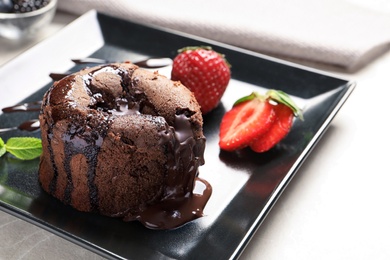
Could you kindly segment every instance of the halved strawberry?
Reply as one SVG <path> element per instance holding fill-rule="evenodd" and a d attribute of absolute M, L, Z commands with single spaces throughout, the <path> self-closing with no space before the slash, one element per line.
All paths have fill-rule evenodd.
<path fill-rule="evenodd" d="M 275 113 L 270 103 L 253 93 L 252 96 L 249 96 L 242 100 L 224 115 L 220 127 L 220 138 L 219 145 L 221 149 L 228 151 L 232 151 L 243 148 L 249 145 L 254 139 L 268 131 L 275 119 Z"/>
<path fill-rule="evenodd" d="M 273 106 L 276 115 L 276 119 L 268 131 L 262 135 L 256 140 L 249 145 L 252 150 L 256 152 L 264 152 L 269 150 L 283 139 L 289 132 L 291 128 L 294 118 L 294 114 L 291 108 L 283 104 L 277 104 Z"/>
<path fill-rule="evenodd" d="M 250 95 L 237 100 L 232 109 L 225 114 L 220 125 L 220 140 L 219 145 L 221 149 L 228 151 L 232 151 L 249 146 L 253 150 L 257 152 L 263 152 L 268 150 L 280 141 L 290 130 L 293 121 L 294 115 L 303 119 L 300 109 L 287 94 L 281 91 L 273 90 L 269 90 L 264 97 L 254 92 Z"/>

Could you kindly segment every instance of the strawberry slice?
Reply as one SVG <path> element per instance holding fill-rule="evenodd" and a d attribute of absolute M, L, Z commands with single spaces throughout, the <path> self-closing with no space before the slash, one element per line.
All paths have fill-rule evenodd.
<path fill-rule="evenodd" d="M 267 132 L 262 135 L 256 140 L 249 145 L 252 150 L 259 153 L 267 151 L 273 147 L 283 139 L 289 132 L 291 128 L 293 122 L 294 116 L 293 110 L 289 107 L 283 104 L 278 104 L 273 107 L 276 115 L 276 119 L 275 121 Z"/>
<path fill-rule="evenodd" d="M 296 116 L 303 120 L 302 112 L 300 109 L 287 94 L 279 90 L 269 90 L 264 97 L 255 92 L 236 101 L 232 109 L 225 114 L 220 125 L 220 138 L 219 145 L 222 150 L 232 151 L 249 146 L 254 152 L 264 152 L 270 149 L 283 139 L 289 132 L 293 122 L 294 116 Z"/>
<path fill-rule="evenodd" d="M 275 119 L 275 113 L 271 104 L 259 96 L 255 93 L 252 93 L 251 95 L 237 101 L 233 108 L 224 115 L 220 127 L 220 138 L 219 145 L 221 149 L 228 151 L 232 151 L 243 148 L 249 145 L 254 139 L 268 131 Z"/>

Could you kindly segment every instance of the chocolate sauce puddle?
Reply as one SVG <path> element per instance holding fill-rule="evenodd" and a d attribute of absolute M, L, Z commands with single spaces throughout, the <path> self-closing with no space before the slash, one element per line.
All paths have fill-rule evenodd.
<path fill-rule="evenodd" d="M 138 215 L 135 219 L 141 222 L 142 224 L 151 229 L 174 229 L 203 216 L 203 210 L 212 193 L 211 185 L 206 181 L 196 176 L 194 188 L 197 191 L 182 198 L 171 199 L 167 199 L 149 207 Z"/>

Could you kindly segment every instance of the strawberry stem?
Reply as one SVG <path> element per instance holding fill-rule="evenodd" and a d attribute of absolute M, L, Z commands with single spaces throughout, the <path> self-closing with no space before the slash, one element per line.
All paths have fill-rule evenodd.
<path fill-rule="evenodd" d="M 256 98 L 260 99 L 263 101 L 267 100 L 267 99 L 275 101 L 275 102 L 283 104 L 291 108 L 294 113 L 295 116 L 300 118 L 303 122 L 303 115 L 301 110 L 296 104 L 290 97 L 289 95 L 284 92 L 280 90 L 276 90 L 270 89 L 272 90 L 267 91 L 265 95 L 261 95 L 257 92 L 253 92 L 249 95 L 243 97 L 237 100 L 233 105 L 233 107 L 240 104 L 241 103 L 245 102 L 250 101 Z"/>
<path fill-rule="evenodd" d="M 184 47 L 178 50 L 178 53 L 181 53 L 187 51 L 193 51 L 199 49 L 212 50 L 212 47 L 208 46 L 186 46 L 188 47 Z"/>
<path fill-rule="evenodd" d="M 260 99 L 264 101 L 265 99 L 265 97 L 256 92 L 252 92 L 251 94 L 243 97 L 237 100 L 233 105 L 233 107 L 240 104 L 241 103 L 245 102 L 250 101 L 256 98 Z"/>
<path fill-rule="evenodd" d="M 184 47 L 178 50 L 178 53 L 181 53 L 187 51 L 193 51 L 197 50 L 202 49 L 210 51 L 214 51 L 211 46 L 206 46 L 203 45 L 199 46 L 190 46 Z M 214 52 L 216 53 L 223 59 L 229 68 L 233 67 L 231 65 L 226 58 L 224 54 L 218 52 Z"/>
<path fill-rule="evenodd" d="M 289 107 L 293 110 L 295 116 L 300 118 L 303 122 L 303 115 L 301 110 L 296 104 L 290 97 L 288 94 L 280 90 L 274 90 L 272 89 L 268 91 L 267 90 L 266 97 L 277 102 L 285 105 Z"/>

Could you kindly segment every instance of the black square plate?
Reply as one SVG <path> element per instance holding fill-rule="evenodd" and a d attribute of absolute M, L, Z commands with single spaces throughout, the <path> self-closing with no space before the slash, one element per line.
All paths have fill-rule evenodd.
<path fill-rule="evenodd" d="M 238 257 L 278 198 L 321 137 L 354 88 L 354 84 L 305 68 L 230 46 L 164 29 L 132 23 L 91 11 L 74 22 L 52 37 L 37 45 L 0 68 L 0 101 L 1 107 L 40 100 L 52 82 L 48 73 L 81 69 L 70 60 L 75 58 L 94 57 L 113 61 L 140 60 L 149 57 L 174 57 L 180 47 L 198 45 L 210 45 L 217 51 L 225 54 L 232 66 L 232 79 L 220 105 L 212 112 L 204 117 L 204 129 L 207 140 L 205 156 L 206 164 L 200 168 L 200 176 L 210 182 L 214 193 L 204 211 L 206 216 L 175 230 L 159 231 L 145 229 L 139 222 L 124 223 L 120 220 L 76 211 L 62 204 L 41 190 L 37 178 L 39 160 L 25 161 L 17 160 L 8 155 L 0 158 L 0 209 L 41 227 L 108 258 L 157 259 L 165 258 L 206 259 L 225 259 Z M 283 90 L 292 96 L 304 112 L 304 121 L 296 120 L 289 135 L 276 147 L 264 154 L 257 154 L 245 149 L 236 153 L 221 152 L 218 146 L 218 131 L 220 120 L 236 99 L 256 90 L 262 93 L 271 88 Z M 0 128 L 15 126 L 29 119 L 37 118 L 38 112 L 0 113 Z M 30 135 L 39 137 L 39 132 L 31 133 L 16 130 L 0 134 L 5 141 L 12 136 Z M 170 68 L 164 68 L 160 72 L 169 76 Z"/>

